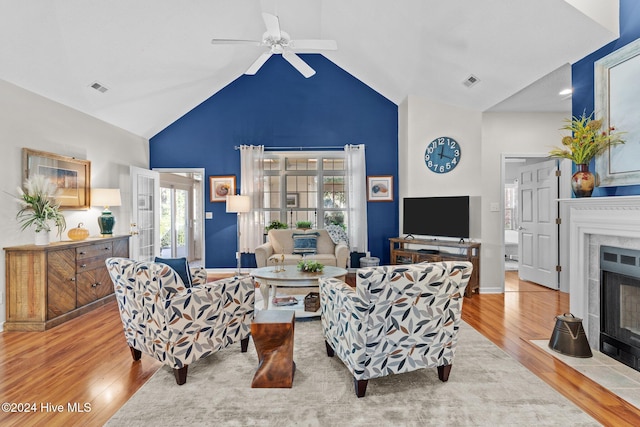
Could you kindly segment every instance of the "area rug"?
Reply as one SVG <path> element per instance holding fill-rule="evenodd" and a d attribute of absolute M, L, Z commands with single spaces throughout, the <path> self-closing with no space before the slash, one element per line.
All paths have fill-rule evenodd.
<path fill-rule="evenodd" d="M 172 372 L 167 366 L 161 369 L 108 421 L 107 426 L 320 426 L 494 426 L 521 425 L 552 426 L 583 426 L 600 425 L 589 416 L 464 322 L 461 327 L 458 349 L 449 380 L 446 384 L 438 380 L 436 369 L 425 369 L 409 373 L 370 380 L 365 397 L 359 399 L 355 396 L 352 377 L 338 357 L 327 358 L 319 320 L 296 321 L 294 355 L 297 367 L 292 389 L 252 389 L 250 385 L 257 365 L 257 355 L 251 341 L 248 353 L 241 353 L 238 343 L 190 366 L 186 385 L 177 386 Z"/>

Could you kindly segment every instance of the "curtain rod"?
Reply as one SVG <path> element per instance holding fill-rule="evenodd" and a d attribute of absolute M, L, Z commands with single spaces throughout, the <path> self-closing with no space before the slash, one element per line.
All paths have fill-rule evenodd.
<path fill-rule="evenodd" d="M 274 151 L 279 150 L 288 151 L 286 150 L 293 151 L 318 150 L 343 150 L 345 146 L 308 146 L 302 147 L 304 146 L 294 147 L 280 147 L 276 146 L 274 147 L 270 147 L 264 146 L 265 151 Z M 234 150 L 239 150 L 241 146 L 234 146 Z M 357 144 L 352 146 L 356 148 L 359 148 Z"/>

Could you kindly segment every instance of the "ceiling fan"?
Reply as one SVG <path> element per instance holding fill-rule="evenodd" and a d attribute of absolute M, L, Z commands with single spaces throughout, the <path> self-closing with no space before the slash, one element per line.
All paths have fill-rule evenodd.
<path fill-rule="evenodd" d="M 301 53 L 305 51 L 330 50 L 337 50 L 337 43 L 333 40 L 291 40 L 289 34 L 281 30 L 278 17 L 267 13 L 262 13 L 263 18 L 267 31 L 264 33 L 261 41 L 253 40 L 225 39 L 212 39 L 211 44 L 244 44 L 269 47 L 269 51 L 261 54 L 247 70 L 245 74 L 250 75 L 254 75 L 271 56 L 278 53 L 306 78 L 310 77 L 315 74 L 315 70 L 302 60 L 294 51 Z"/>

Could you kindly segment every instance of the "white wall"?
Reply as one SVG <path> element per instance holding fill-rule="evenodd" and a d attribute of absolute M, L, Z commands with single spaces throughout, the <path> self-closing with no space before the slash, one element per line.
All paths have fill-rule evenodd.
<path fill-rule="evenodd" d="M 19 204 L 10 196 L 17 193 L 17 187 L 22 185 L 22 147 L 91 160 L 91 187 L 121 188 L 123 206 L 111 208 L 117 220 L 114 230 L 115 234 L 128 234 L 131 206 L 131 196 L 129 180 L 129 165 L 147 168 L 149 164 L 148 140 L 140 137 L 8 83 L 0 80 L 0 143 L 2 155 L 0 174 L 0 218 L 0 232 L 2 247 L 34 243 L 33 232 L 27 231 L 21 232 L 15 217 Z M 97 219 L 101 209 L 91 208 L 90 210 L 74 211 L 65 211 L 67 230 L 63 234 L 63 239 L 68 240 L 66 232 L 82 221 L 92 236 L 99 234 Z M 4 324 L 6 311 L 6 287 L 4 250 L 0 256 L 0 275 L 2 282 L 0 286 L 0 325 Z M 52 242 L 58 238 L 53 230 L 51 236 Z"/>
<path fill-rule="evenodd" d="M 482 113 L 482 154 L 481 158 L 482 168 L 481 182 L 482 188 L 482 231 L 481 292 L 502 292 L 504 279 L 502 272 L 503 254 L 501 250 L 504 231 L 500 212 L 489 212 L 490 203 L 501 203 L 501 155 L 507 154 L 513 157 L 539 154 L 544 156 L 554 146 L 560 145 L 562 133 L 559 129 L 564 125 L 563 121 L 567 116 L 563 113 Z"/>
<path fill-rule="evenodd" d="M 481 183 L 479 179 L 482 167 L 480 160 L 481 148 L 481 112 L 451 106 L 411 95 L 408 99 L 408 108 L 407 133 L 406 168 L 400 168 L 399 177 L 400 182 L 406 181 L 406 194 L 400 193 L 400 197 L 410 197 L 463 195 L 476 196 L 481 194 Z M 448 136 L 456 140 L 460 144 L 462 151 L 460 163 L 453 171 L 443 174 L 436 174 L 427 168 L 424 160 L 425 150 L 429 142 L 440 136 Z M 403 159 L 399 164 L 403 166 Z"/>
<path fill-rule="evenodd" d="M 443 104 L 416 96 L 410 96 L 399 107 L 399 198 L 409 197 L 463 195 L 480 198 L 479 218 L 480 230 L 471 236 L 482 243 L 480 289 L 484 293 L 502 293 L 504 280 L 502 242 L 504 236 L 502 219 L 499 212 L 490 212 L 490 203 L 501 203 L 501 157 L 502 153 L 518 155 L 546 154 L 552 147 L 560 144 L 564 113 L 483 113 Z M 444 174 L 436 174 L 428 170 L 424 162 L 424 152 L 428 143 L 438 136 L 450 136 L 458 141 L 462 148 L 462 158 L 459 166 L 451 172 Z M 400 208 L 400 218 L 402 218 L 402 202 Z"/>

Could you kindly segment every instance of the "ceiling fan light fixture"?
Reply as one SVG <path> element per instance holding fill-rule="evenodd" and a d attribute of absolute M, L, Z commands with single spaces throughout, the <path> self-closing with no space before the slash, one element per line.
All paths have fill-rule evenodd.
<path fill-rule="evenodd" d="M 337 50 L 337 43 L 333 40 L 292 40 L 289 34 L 281 29 L 278 17 L 267 13 L 262 14 L 266 29 L 260 41 L 233 39 L 212 39 L 211 44 L 249 44 L 267 47 L 269 50 L 261 55 L 249 68 L 244 74 L 251 75 L 255 75 L 265 62 L 274 54 L 279 54 L 306 78 L 313 76 L 316 72 L 296 54 L 299 53 L 306 53 L 303 51 L 309 50 L 313 52 L 319 50 Z"/>

